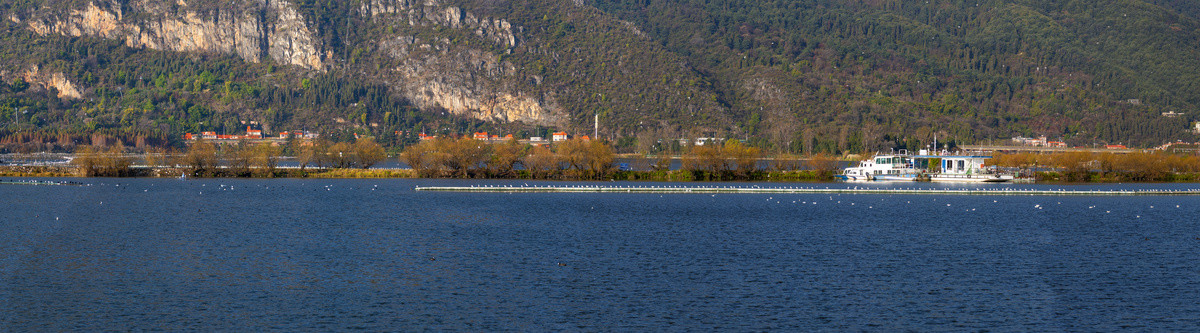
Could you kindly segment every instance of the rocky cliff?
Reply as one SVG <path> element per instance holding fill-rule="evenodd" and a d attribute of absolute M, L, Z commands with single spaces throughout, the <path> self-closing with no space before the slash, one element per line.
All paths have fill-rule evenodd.
<path fill-rule="evenodd" d="M 558 108 L 552 95 L 519 91 L 512 82 L 533 80 L 520 74 L 511 62 L 497 60 L 499 56 L 490 50 L 502 50 L 509 54 L 518 43 L 518 29 L 505 20 L 477 16 L 458 7 L 442 5 L 438 0 L 419 2 L 407 0 L 373 0 L 363 4 L 362 13 L 371 21 L 384 26 L 393 27 L 392 31 L 418 32 L 429 28 L 450 29 L 468 33 L 491 44 L 478 47 L 453 42 L 448 38 L 422 38 L 404 34 L 383 35 L 376 51 L 390 58 L 392 65 L 383 76 L 394 86 L 399 87 L 406 97 L 417 105 L 428 108 L 443 108 L 455 114 L 471 115 L 479 119 L 504 122 L 521 122 L 545 125 L 562 125 L 567 118 Z"/>
<path fill-rule="evenodd" d="M 267 56 L 279 63 L 301 66 L 313 70 L 322 70 L 324 65 L 311 31 L 292 5 L 286 2 L 265 0 L 252 4 L 250 12 L 220 11 L 209 17 L 194 11 L 171 12 L 156 1 L 132 1 L 126 5 L 116 2 L 89 2 L 82 8 L 72 10 L 68 13 L 53 13 L 30 18 L 26 22 L 30 29 L 40 34 L 57 34 L 69 36 L 91 36 L 121 40 L 131 47 L 183 52 L 217 52 L 237 55 L 248 61 L 257 62 Z M 129 15 L 124 8 L 129 8 L 138 15 Z M 21 20 L 14 16 L 12 20 Z"/>
<path fill-rule="evenodd" d="M 420 39 L 401 34 L 384 34 L 375 41 L 379 51 L 396 62 L 382 72 L 359 70 L 367 75 L 386 83 L 415 104 L 427 109 L 444 109 L 454 113 L 484 120 L 549 125 L 560 124 L 565 118 L 557 109 L 552 96 L 518 91 L 505 82 L 520 80 L 512 63 L 500 61 L 493 50 L 510 50 L 519 44 L 519 30 L 505 20 L 478 16 L 454 6 L 447 6 L 436 0 L 417 1 L 403 0 L 370 0 L 362 3 L 358 14 L 374 25 L 448 29 L 469 33 L 492 44 L 479 48 L 459 45 L 447 39 Z M 160 1 L 141 0 L 123 4 L 116 2 L 91 2 L 68 13 L 49 13 L 22 19 L 15 15 L 9 18 L 42 35 L 88 36 L 119 40 L 131 47 L 183 52 L 211 52 L 234 55 L 251 62 L 258 62 L 269 58 L 275 62 L 321 71 L 337 65 L 353 71 L 355 66 L 344 64 L 333 65 L 333 57 L 323 53 L 319 38 L 291 2 L 271 0 L 243 3 L 247 11 L 219 10 L 208 12 L 169 9 Z"/>
<path fill-rule="evenodd" d="M 77 128 L 149 128 L 178 133 L 237 128 L 238 123 L 256 121 L 274 128 L 305 128 L 328 132 L 366 131 L 400 136 L 435 128 L 449 132 L 492 126 L 467 119 L 503 124 L 506 131 L 548 126 L 563 130 L 589 129 L 596 114 L 615 137 L 656 127 L 720 129 L 729 119 L 710 83 L 680 56 L 672 54 L 631 23 L 618 20 L 579 1 L 530 0 L 522 3 L 484 0 L 352 0 L 342 1 L 274 0 L 22 0 L 16 6 L 0 6 L 0 34 L 14 43 L 0 46 L 0 104 L 7 98 L 41 110 L 40 119 Z M 69 100 L 60 105 L 36 104 L 46 89 L 25 90 L 19 79 L 40 87 L 54 87 Z M 41 67 L 38 76 L 25 75 L 34 66 Z"/>
<path fill-rule="evenodd" d="M 61 72 L 51 72 L 49 73 L 41 71 L 40 66 L 32 65 L 19 76 L 27 82 L 40 88 L 48 90 L 51 88 L 57 89 L 57 97 L 64 98 L 77 99 L 82 98 L 82 94 L 78 89 L 74 83 L 67 79 L 65 75 Z"/>

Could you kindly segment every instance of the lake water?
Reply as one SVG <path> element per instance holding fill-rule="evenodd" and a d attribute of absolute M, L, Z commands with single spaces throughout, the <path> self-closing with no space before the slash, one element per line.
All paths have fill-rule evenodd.
<path fill-rule="evenodd" d="M 1076 197 L 1030 196 L 680 194 L 460 193 L 414 192 L 414 186 L 528 183 L 523 181 L 380 180 L 83 179 L 90 187 L 0 185 L 0 331 L 198 330 L 203 331 L 415 331 L 663 331 L 903 331 L 1114 331 L 1194 331 L 1200 324 L 1200 196 Z M 1200 188 L 1200 184 L 1112 185 L 1086 188 Z M 938 184 L 850 184 L 854 186 L 945 187 Z M 744 186 L 848 186 L 844 184 L 740 184 Z M 1039 188 L 1084 188 L 1059 185 L 998 185 Z"/>

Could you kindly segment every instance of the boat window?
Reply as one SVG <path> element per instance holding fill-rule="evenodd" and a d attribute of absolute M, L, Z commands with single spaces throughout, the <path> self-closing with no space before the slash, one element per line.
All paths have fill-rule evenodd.
<path fill-rule="evenodd" d="M 959 160 L 958 163 L 958 169 L 964 169 L 965 167 L 964 168 L 965 161 L 961 160 Z"/>

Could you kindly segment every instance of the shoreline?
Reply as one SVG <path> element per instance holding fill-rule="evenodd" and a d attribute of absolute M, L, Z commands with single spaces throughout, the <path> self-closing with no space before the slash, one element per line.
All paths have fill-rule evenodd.
<path fill-rule="evenodd" d="M 416 187 L 414 191 L 445 192 L 503 193 L 642 193 L 665 194 L 898 194 L 921 195 L 1003 195 L 1026 196 L 1127 196 L 1150 195 L 1174 195 L 1185 196 L 1200 195 L 1200 189 L 1176 190 L 1142 190 L 1138 191 L 1124 190 L 1039 190 L 1015 189 L 890 189 L 848 188 L 782 187 L 775 188 L 747 187 L 713 187 L 709 186 L 695 187 L 671 187 L 649 186 L 630 187 L 620 186 L 473 186 L 466 187 L 457 186 L 437 186 L 433 187 Z"/>
<path fill-rule="evenodd" d="M 796 183 L 837 182 L 828 170 L 758 171 L 746 176 L 729 172 L 714 173 L 705 171 L 682 170 L 660 171 L 616 171 L 599 177 L 566 169 L 549 175 L 534 175 L 526 171 L 515 171 L 509 175 L 496 177 L 483 170 L 463 176 L 433 176 L 411 169 L 308 168 L 303 170 L 296 168 L 279 168 L 268 174 L 255 169 L 243 170 L 236 174 L 230 168 L 222 168 L 202 176 L 190 175 L 186 178 L 248 178 L 263 179 L 276 178 L 315 179 L 452 179 L 578 181 L 653 181 L 686 183 L 695 182 L 751 182 Z M 1093 172 L 1082 176 L 1069 177 L 1059 172 L 1037 172 L 1032 180 L 1022 183 L 1045 184 L 1108 184 L 1131 183 L 1200 183 L 1200 173 L 1179 173 L 1167 175 L 1168 180 L 1156 179 L 1129 179 L 1126 174 Z M 27 166 L 0 165 L 0 177 L 88 178 L 78 167 L 69 165 Z M 154 167 L 134 166 L 118 178 L 178 178 L 182 175 L 189 174 L 190 169 L 177 167 Z M 1083 181 L 1065 181 L 1068 179 L 1087 179 Z"/>

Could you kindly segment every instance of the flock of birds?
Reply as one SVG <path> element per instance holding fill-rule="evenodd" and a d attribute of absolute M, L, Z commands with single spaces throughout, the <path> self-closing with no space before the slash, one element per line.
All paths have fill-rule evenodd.
<path fill-rule="evenodd" d="M 985 194 L 1004 195 L 1014 193 L 1045 196 L 1090 194 L 1099 195 L 1129 195 L 1148 194 L 1171 195 L 1200 195 L 1200 189 L 1169 189 L 1111 190 L 1095 191 L 1060 188 L 1031 190 L 1007 188 L 977 188 L 938 189 L 911 187 L 889 188 L 850 186 L 842 188 L 837 187 L 795 186 L 774 187 L 723 185 L 688 186 L 684 185 L 650 186 L 644 185 L 622 186 L 605 186 L 578 184 L 572 185 L 541 185 L 525 183 L 498 185 L 473 185 L 466 187 L 414 187 L 415 191 L 508 192 L 592 192 L 619 193 L 628 192 L 668 194 L 673 193 L 703 193 L 715 198 L 719 194 L 775 194 L 767 197 L 765 201 L 780 204 L 787 203 L 810 206 L 820 204 L 809 195 L 791 200 L 776 197 L 775 195 L 800 194 L 830 194 L 823 199 L 830 205 L 844 205 L 874 209 L 877 204 L 889 204 L 889 200 L 903 200 L 904 205 L 915 204 L 912 197 L 885 196 L 877 203 L 855 194 L 890 194 L 894 195 L 915 194 Z M 241 186 L 253 186 L 264 189 L 271 189 L 271 185 L 236 185 L 201 183 L 196 193 L 202 195 L 216 191 L 234 191 Z M 333 191 L 337 189 L 378 191 L 380 187 L 376 184 L 365 186 L 339 186 L 334 184 L 310 186 L 296 184 L 313 190 Z M 96 185 L 130 189 L 130 185 L 100 183 Z M 1038 203 L 1031 206 L 1032 210 L 1044 210 L 1051 205 Z M 961 208 L 965 212 L 973 212 L 985 207 Z M 1087 210 L 1099 209 L 1097 205 L 1086 205 Z M 955 208 L 955 203 L 945 203 L 944 207 Z M 844 195 L 854 195 L 853 199 L 843 200 Z M 1006 205 L 998 200 L 992 200 L 992 204 Z M 154 184 L 147 188 L 142 188 L 142 192 L 149 192 Z M 1113 214 L 1112 208 L 1104 210 L 1105 214 Z M 1182 209 L 1182 205 L 1175 204 L 1173 208 Z M 1149 205 L 1147 209 L 1156 209 L 1155 205 Z M 1052 205 L 1063 205 L 1060 200 Z M 94 184 L 78 184 L 90 187 Z M 1133 218 L 1142 218 L 1140 213 Z M 961 207 L 967 204 L 959 203 Z"/>

